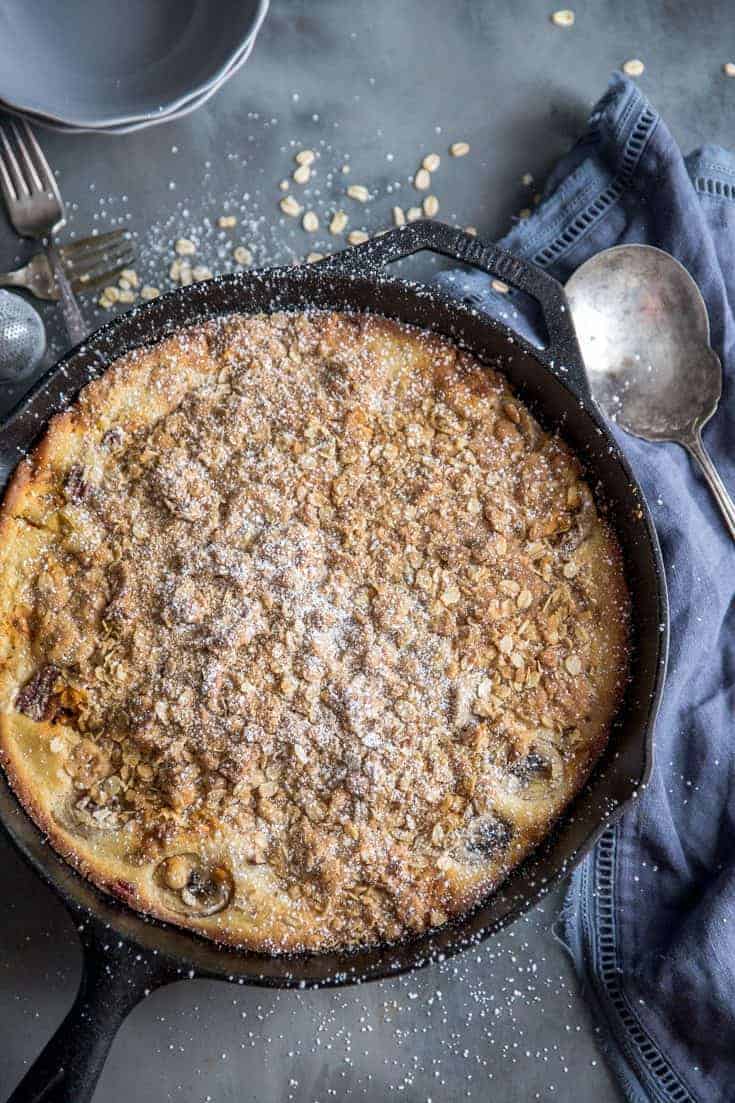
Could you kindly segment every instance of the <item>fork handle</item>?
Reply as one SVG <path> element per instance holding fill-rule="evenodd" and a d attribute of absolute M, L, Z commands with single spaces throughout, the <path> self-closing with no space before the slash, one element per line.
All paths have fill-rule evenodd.
<path fill-rule="evenodd" d="M 49 238 L 44 244 L 45 251 L 50 264 L 55 283 L 58 290 L 61 309 L 70 342 L 73 347 L 83 342 L 87 335 L 87 329 L 77 302 L 66 274 L 60 255 L 53 241 Z"/>
<path fill-rule="evenodd" d="M 11 272 L 0 274 L 0 287 L 18 287 L 27 288 L 28 282 L 28 266 L 24 266 Z"/>

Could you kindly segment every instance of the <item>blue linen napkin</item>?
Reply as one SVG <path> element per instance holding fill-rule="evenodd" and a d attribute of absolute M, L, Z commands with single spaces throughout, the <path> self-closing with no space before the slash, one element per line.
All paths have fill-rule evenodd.
<path fill-rule="evenodd" d="M 662 1103 L 731 1103 L 735 1098 L 735 725 L 735 549 L 709 493 L 681 447 L 648 444 L 615 429 L 617 437 L 646 493 L 662 544 L 670 596 L 672 632 L 669 671 L 657 729 L 654 773 L 643 795 L 603 837 L 572 878 L 559 929 L 603 1030 L 606 1051 L 628 1100 Z M 615 73 L 606 93 L 594 108 L 583 136 L 552 172 L 536 212 L 513 228 L 500 244 L 542 266 L 563 282 L 591 254 L 618 243 L 646 242 L 667 250 L 683 263 L 699 285 L 708 307 L 714 347 L 722 359 L 726 379 L 720 409 L 704 433 L 706 442 L 726 484 L 735 492 L 735 155 L 723 149 L 707 145 L 685 159 L 659 115 L 630 80 Z M 514 296 L 495 293 L 482 273 L 454 271 L 438 277 L 443 287 L 528 333 L 533 320 Z"/>

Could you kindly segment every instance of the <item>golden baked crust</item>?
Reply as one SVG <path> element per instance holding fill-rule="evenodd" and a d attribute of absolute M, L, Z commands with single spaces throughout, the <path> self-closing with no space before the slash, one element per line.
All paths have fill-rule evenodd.
<path fill-rule="evenodd" d="M 0 513 L 0 750 L 13 787 L 56 847 L 82 874 L 135 907 L 218 940 L 276 952 L 375 942 L 441 924 L 491 890 L 541 839 L 583 782 L 604 746 L 627 672 L 628 601 L 619 548 L 567 446 L 541 429 L 503 379 L 446 340 L 376 317 L 317 314 L 230 317 L 187 330 L 118 361 L 52 424 L 38 449 L 16 472 Z"/>

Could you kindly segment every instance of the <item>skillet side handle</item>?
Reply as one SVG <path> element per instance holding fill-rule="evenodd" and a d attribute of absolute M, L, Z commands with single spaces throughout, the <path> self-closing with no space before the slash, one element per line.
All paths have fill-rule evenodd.
<path fill-rule="evenodd" d="M 589 386 L 568 303 L 562 285 L 541 268 L 504 250 L 492 243 L 487 244 L 461 230 L 437 221 L 421 220 L 383 234 L 362 245 L 341 251 L 314 265 L 324 272 L 333 271 L 340 274 L 370 276 L 375 270 L 424 250 L 435 252 L 476 268 L 507 283 L 531 296 L 540 305 L 549 338 L 546 355 L 549 367 L 573 392 L 583 402 L 591 401 Z"/>
<path fill-rule="evenodd" d="M 149 991 L 180 977 L 178 971 L 157 956 L 121 941 L 118 936 L 95 921 L 87 921 L 80 932 L 83 944 L 83 964 L 81 981 L 74 1003 L 56 1032 L 8 1099 L 8 1103 L 90 1103 L 111 1045 L 126 1016 Z"/>

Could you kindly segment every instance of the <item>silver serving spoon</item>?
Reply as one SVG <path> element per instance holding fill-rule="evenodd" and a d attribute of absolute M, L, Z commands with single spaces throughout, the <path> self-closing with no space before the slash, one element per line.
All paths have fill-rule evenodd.
<path fill-rule="evenodd" d="M 652 246 L 632 244 L 609 248 L 584 263 L 567 282 L 566 291 L 594 399 L 605 413 L 627 432 L 653 442 L 678 442 L 695 458 L 722 512 L 731 535 L 735 540 L 735 504 L 702 443 L 701 430 L 716 410 L 722 392 L 722 370 L 720 360 L 709 344 L 709 318 L 700 290 L 685 268 L 669 254 Z"/>

